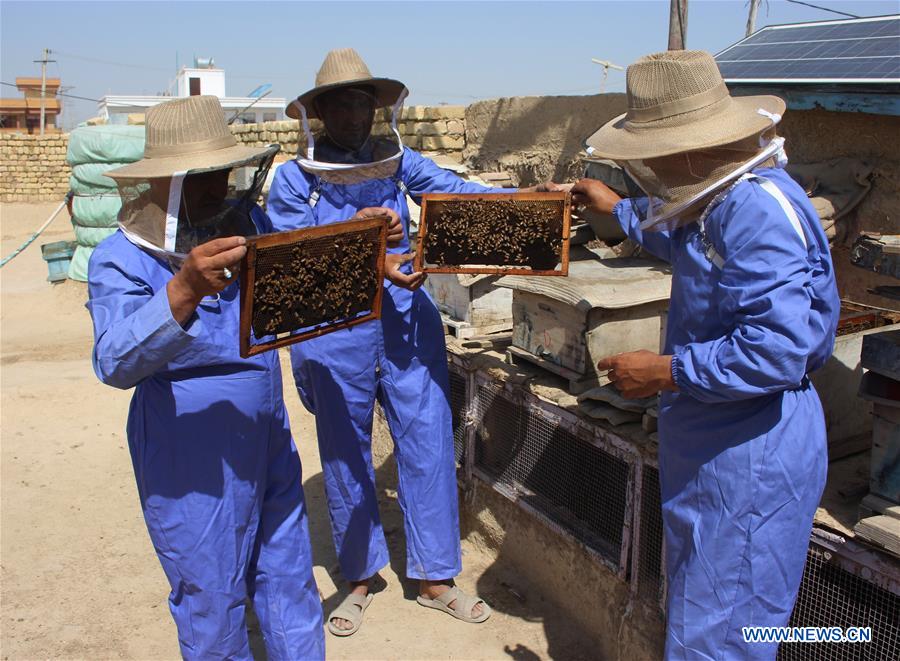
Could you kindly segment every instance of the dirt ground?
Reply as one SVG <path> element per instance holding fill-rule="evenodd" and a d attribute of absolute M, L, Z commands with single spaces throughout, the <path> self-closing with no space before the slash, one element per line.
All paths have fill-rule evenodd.
<path fill-rule="evenodd" d="M 39 244 L 73 238 L 64 212 L 35 243 L 0 271 L 0 435 L 0 590 L 0 653 L 3 659 L 85 658 L 98 659 L 167 659 L 179 657 L 175 627 L 167 610 L 167 584 L 147 536 L 139 506 L 124 431 L 130 393 L 102 385 L 95 377 L 90 365 L 91 327 L 85 306 L 86 285 L 70 281 L 50 286 Z M 492 556 L 464 542 L 464 573 L 457 581 L 466 590 L 478 589 L 495 607 L 495 615 L 483 626 L 468 625 L 415 604 L 415 587 L 403 579 L 403 536 L 391 462 L 380 456 L 376 461 L 384 523 L 391 548 L 392 564 L 381 573 L 386 583 L 368 611 L 363 629 L 351 638 L 339 639 L 326 634 L 328 656 L 332 659 L 493 659 L 592 658 L 588 638 L 558 615 L 513 567 L 499 566 Z M 286 369 L 286 401 L 304 468 L 304 485 L 309 509 L 316 578 L 328 613 L 341 599 L 314 433 L 314 419 L 302 409 Z M 0 205 L 1 255 L 8 255 L 48 217 L 55 204 L 21 205 Z"/>

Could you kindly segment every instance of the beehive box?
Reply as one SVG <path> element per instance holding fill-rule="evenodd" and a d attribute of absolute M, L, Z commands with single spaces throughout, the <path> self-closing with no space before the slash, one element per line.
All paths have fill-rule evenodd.
<path fill-rule="evenodd" d="M 461 339 L 466 339 L 474 336 L 512 330 L 512 291 L 495 285 L 499 276 L 454 274 L 432 274 L 425 280 L 425 287 L 431 295 L 440 311 L 444 322 L 453 335 Z"/>
<path fill-rule="evenodd" d="M 877 334 L 882 336 L 889 325 L 900 315 L 871 308 L 858 304 L 842 301 L 842 308 L 833 352 L 824 366 L 809 375 L 818 393 L 824 412 L 828 442 L 829 457 L 831 461 L 868 449 L 871 445 L 872 417 L 872 404 L 857 397 L 857 393 L 865 365 L 861 360 L 864 346 L 870 346 L 871 342 L 865 339 Z"/>
<path fill-rule="evenodd" d="M 900 382 L 872 371 L 865 374 L 860 385 L 860 397 L 873 403 L 873 423 L 869 489 L 871 493 L 900 506 Z"/>
<path fill-rule="evenodd" d="M 364 220 L 343 222 L 297 230 L 248 237 L 246 255 L 241 264 L 240 354 L 245 357 L 322 335 L 380 317 L 383 282 L 387 217 L 378 217 Z"/>
<path fill-rule="evenodd" d="M 643 349 L 660 351 L 672 277 L 662 263 L 648 260 L 615 258 L 577 261 L 570 264 L 569 278 L 547 279 L 507 276 L 498 281 L 498 285 L 513 289 L 513 328 L 512 345 L 508 351 L 513 359 L 526 359 L 569 380 L 570 392 L 577 393 L 609 382 L 596 366 L 599 360 L 618 353 Z"/>
<path fill-rule="evenodd" d="M 571 219 L 571 196 L 567 193 L 497 193 L 493 194 L 427 194 L 422 197 L 415 270 L 430 273 L 502 274 L 563 276 L 567 274 L 569 255 L 569 230 Z"/>

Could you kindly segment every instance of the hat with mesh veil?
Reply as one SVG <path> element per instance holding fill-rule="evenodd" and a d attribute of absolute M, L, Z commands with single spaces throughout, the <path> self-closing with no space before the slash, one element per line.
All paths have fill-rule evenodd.
<path fill-rule="evenodd" d="M 629 66 L 626 74 L 627 112 L 609 122 L 588 138 L 586 144 L 593 149 L 595 155 L 618 161 L 652 158 L 725 145 L 761 133 L 772 125 L 771 115 L 782 115 L 786 103 L 777 96 L 762 95 L 738 97 L 731 97 L 712 56 L 704 51 L 667 51 L 646 56 Z"/>
<path fill-rule="evenodd" d="M 366 64 L 358 53 L 352 48 L 330 50 L 316 75 L 314 87 L 298 97 L 288 105 L 285 111 L 288 116 L 295 119 L 300 118 L 299 104 L 303 106 L 309 119 L 319 117 L 314 100 L 328 91 L 355 86 L 364 86 L 372 89 L 377 102 L 377 107 L 393 106 L 406 91 L 406 87 L 402 82 L 392 79 L 372 76 Z"/>
<path fill-rule="evenodd" d="M 106 172 L 105 176 L 118 180 L 129 179 L 144 179 L 168 177 L 179 171 L 205 171 L 238 167 L 266 156 L 273 146 L 258 148 L 238 144 L 224 118 L 224 112 L 218 97 L 206 95 L 175 99 L 159 104 L 146 111 L 146 141 L 144 155 L 141 160 Z"/>

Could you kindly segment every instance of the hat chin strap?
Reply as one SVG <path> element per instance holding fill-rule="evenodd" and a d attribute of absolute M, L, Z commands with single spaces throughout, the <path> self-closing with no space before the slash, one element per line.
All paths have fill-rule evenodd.
<path fill-rule="evenodd" d="M 166 215 L 165 236 L 164 242 L 165 251 L 170 253 L 175 252 L 176 239 L 179 213 L 182 195 L 183 181 L 188 171 L 176 171 L 171 177 Z"/>

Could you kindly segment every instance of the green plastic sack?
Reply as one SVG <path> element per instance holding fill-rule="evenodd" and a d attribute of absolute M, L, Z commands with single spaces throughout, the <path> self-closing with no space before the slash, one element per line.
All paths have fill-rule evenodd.
<path fill-rule="evenodd" d="M 89 163 L 129 163 L 139 160 L 143 155 L 145 130 L 142 126 L 100 125 L 79 127 L 70 132 L 67 154 L 67 162 L 73 166 Z"/>
<path fill-rule="evenodd" d="M 73 198 L 72 211 L 72 222 L 74 226 L 91 227 L 116 227 L 118 222 L 118 214 L 121 207 L 121 198 L 114 193 L 102 195 L 86 196 L 77 195 Z"/>
<path fill-rule="evenodd" d="M 103 174 L 106 172 L 124 165 L 124 163 L 86 163 L 73 166 L 70 178 L 70 190 L 79 195 L 87 195 L 115 193 L 117 190 L 115 181 Z"/>
<path fill-rule="evenodd" d="M 77 245 L 69 266 L 68 278 L 74 280 L 84 282 L 88 282 L 88 265 L 90 257 L 93 251 L 93 247 L 89 247 Z"/>
<path fill-rule="evenodd" d="M 116 231 L 116 227 L 85 227 L 74 225 L 74 231 L 77 244 L 81 246 L 90 247 L 95 247 L 102 241 Z"/>

